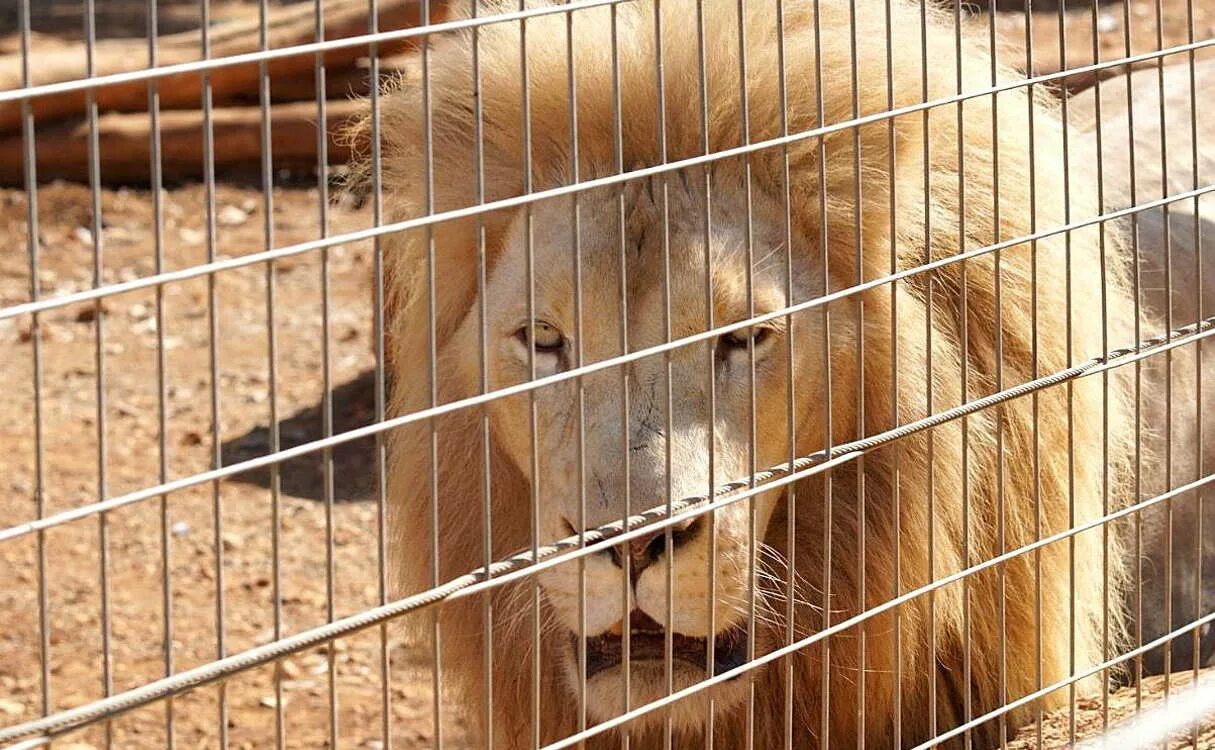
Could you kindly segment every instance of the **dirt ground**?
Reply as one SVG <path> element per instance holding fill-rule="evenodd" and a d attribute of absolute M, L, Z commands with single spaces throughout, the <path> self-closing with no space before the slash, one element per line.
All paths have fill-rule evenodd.
<path fill-rule="evenodd" d="M 1208 750 L 1215 747 L 1215 713 L 1210 693 L 1215 681 L 1215 670 L 1206 670 L 1198 675 L 1199 692 L 1194 691 L 1195 682 L 1193 672 L 1176 671 L 1168 681 L 1168 694 L 1166 699 L 1166 680 L 1161 676 L 1146 678 L 1139 687 L 1125 687 L 1109 695 L 1106 700 L 1093 695 L 1078 697 L 1073 710 L 1065 708 L 1044 716 L 1040 725 L 1036 721 L 1021 729 L 1007 746 L 1008 750 L 1030 750 L 1076 746 L 1082 748 L 1117 748 L 1166 747 L 1170 750 L 1185 748 Z M 1196 694 L 1205 696 L 1205 711 L 1195 717 L 1193 709 L 1187 709 Z M 1174 728 L 1166 746 L 1158 733 L 1164 721 Z M 1178 709 L 1174 714 L 1168 714 L 1169 707 Z"/>
<path fill-rule="evenodd" d="M 100 525 L 96 518 L 56 528 L 45 535 L 51 708 L 70 707 L 102 696 L 102 606 L 111 614 L 112 689 L 121 691 L 165 674 L 163 578 L 168 570 L 173 670 L 180 671 L 215 658 L 217 601 L 222 589 L 225 646 L 229 654 L 273 639 L 275 632 L 272 499 L 263 474 L 220 484 L 217 505 L 210 485 L 174 493 L 165 504 L 149 501 L 107 514 L 108 602 L 101 602 Z M 105 375 L 104 431 L 98 428 L 95 346 L 98 319 L 92 303 L 60 309 L 41 317 L 43 474 L 47 514 L 158 482 L 159 449 L 156 297 L 146 291 L 108 298 L 100 309 Z M 320 457 L 292 462 L 281 469 L 279 601 L 283 634 L 325 622 L 330 585 L 337 617 L 379 603 L 377 502 L 348 500 L 373 496 L 374 445 L 365 442 L 334 452 L 335 504 L 322 502 Z M 225 464 L 268 452 L 271 413 L 265 267 L 254 266 L 216 276 L 220 450 Z M 382 719 L 380 637 L 377 630 L 337 644 L 333 653 L 309 653 L 283 663 L 286 747 L 316 747 L 328 731 L 329 690 L 336 685 L 340 747 L 375 747 Z M 165 476 L 175 479 L 208 468 L 212 461 L 210 328 L 206 280 L 167 286 L 162 301 L 165 356 Z M 321 436 L 322 381 L 321 259 L 315 253 L 275 264 L 276 404 L 284 447 Z M 337 246 L 329 252 L 331 366 L 336 431 L 373 421 L 369 246 Z M 16 620 L 0 636 L 0 724 L 34 717 L 40 710 L 37 538 L 30 536 L 0 545 L 0 568 L 11 583 L 0 587 L 0 610 Z M 35 455 L 31 327 L 27 319 L 0 324 L 0 376 L 9 397 L 0 414 L 0 515 L 7 525 L 34 518 Z M 58 184 L 38 191 L 41 294 L 63 294 L 93 285 L 88 189 Z M 154 270 L 152 205 L 148 193 L 122 190 L 102 194 L 104 281 L 144 276 Z M 431 732 L 429 678 L 424 658 L 394 648 L 389 680 L 395 747 L 428 746 Z M 276 709 L 270 669 L 236 679 L 227 686 L 228 728 L 232 747 L 272 747 Z M 204 191 L 196 186 L 164 193 L 163 268 L 183 268 L 205 260 Z M 256 190 L 222 186 L 217 190 L 217 252 L 234 256 L 262 249 L 266 199 Z M 11 249 L 0 254 L 0 306 L 28 300 L 25 195 L 11 190 L 0 195 L 0 232 Z M 295 189 L 273 193 L 274 243 L 287 244 L 318 237 L 319 191 Z M 215 746 L 217 689 L 206 689 L 176 701 L 174 730 L 181 747 Z M 164 747 L 166 710 L 161 706 L 124 716 L 113 724 L 115 747 Z M 366 226 L 371 212 L 333 209 L 331 232 Z M 462 722 L 452 716 L 445 734 L 458 748 Z M 104 486 L 98 480 L 99 435 L 105 439 Z M 221 538 L 222 587 L 217 582 L 216 533 Z M 332 539 L 333 579 L 327 578 L 327 539 Z M 89 731 L 80 740 L 99 744 L 101 731 Z"/>
<path fill-rule="evenodd" d="M 334 432 L 373 422 L 372 250 L 366 243 L 332 248 L 326 277 L 318 252 L 281 260 L 271 274 L 260 264 L 215 276 L 216 342 L 214 372 L 208 281 L 196 279 L 164 287 L 159 325 L 157 294 L 147 290 L 54 310 L 40 317 L 42 412 L 36 421 L 32 332 L 28 317 L 0 322 L 0 380 L 7 398 L 0 410 L 0 513 L 5 528 L 34 518 L 39 465 L 34 428 L 41 423 L 41 471 L 46 515 L 158 483 L 177 478 L 211 468 L 217 452 L 225 465 L 269 452 L 275 423 L 284 447 L 321 437 L 324 406 L 322 280 L 327 277 Z M 364 440 L 333 452 L 333 504 L 326 503 L 320 455 L 284 464 L 279 473 L 282 489 L 276 511 L 267 471 L 190 489 L 53 529 L 40 542 L 34 534 L 0 544 L 0 609 L 10 621 L 0 632 L 0 726 L 41 715 L 44 673 L 52 712 L 97 699 L 105 692 L 107 651 L 109 690 L 120 691 L 216 659 L 219 639 L 230 654 L 380 603 L 379 517 L 374 478 L 375 444 Z M 274 747 L 280 708 L 283 747 L 327 747 L 332 733 L 341 748 L 384 748 L 384 673 L 393 748 L 431 747 L 435 735 L 428 655 L 388 642 L 389 666 L 383 669 L 381 633 L 374 630 L 282 662 L 281 703 L 268 667 L 241 675 L 224 687 L 228 741 L 233 748 Z M 155 273 L 158 236 L 166 271 L 206 261 L 205 192 L 194 184 L 162 192 L 163 230 L 157 234 L 152 194 L 142 189 L 103 190 L 100 277 L 105 284 Z M 251 188 L 220 184 L 215 197 L 218 254 L 233 257 L 264 249 L 267 215 L 277 247 L 319 237 L 322 200 L 316 188 L 277 189 L 268 197 Z M 50 297 L 95 285 L 90 192 L 82 186 L 55 184 L 38 190 L 39 294 Z M 221 688 L 209 687 L 121 717 L 110 726 L 114 748 L 216 747 Z M 0 307 L 29 300 L 27 196 L 17 189 L 0 191 Z M 329 233 L 369 226 L 371 210 L 329 205 Z M 1077 705 L 1078 737 L 1102 730 L 1102 701 L 1087 697 Z M 1184 0 L 1165 0 L 1166 45 L 1185 41 Z M 442 729 L 448 747 L 469 746 L 469 725 L 458 709 L 446 711 Z M 1072 717 L 1066 712 L 1045 718 L 1041 737 L 1046 747 L 1066 746 Z M 1109 723 L 1118 724 L 1136 708 L 1136 692 L 1130 688 L 1110 698 Z M 1120 9 L 1116 3 L 1102 22 L 1103 50 L 1121 43 Z M 105 745 L 105 730 L 97 726 L 56 745 L 77 750 Z M 1215 1 L 1195 2 L 1196 34 L 1215 35 Z M 46 590 L 48 662 L 40 662 L 40 586 Z M 1146 29 L 1154 17 L 1155 2 L 1134 0 L 1131 15 Z M 1037 729 L 1031 726 L 1009 747 L 1037 747 Z M 157 366 L 161 341 L 164 353 L 163 434 Z M 1163 683 L 1155 679 L 1142 692 L 1145 706 L 1159 697 Z M 216 3 L 218 14 L 248 11 L 250 3 Z M 1215 725 L 1206 723 L 1199 747 L 1215 747 Z M 1049 12 L 1034 23 L 1043 35 L 1056 32 Z M 267 319 L 267 283 L 274 286 L 273 322 Z M 104 391 L 97 390 L 98 346 L 104 370 Z M 213 425 L 212 390 L 218 395 L 218 421 Z M 269 330 L 275 343 L 272 384 Z M 270 567 L 277 543 L 279 568 Z"/>

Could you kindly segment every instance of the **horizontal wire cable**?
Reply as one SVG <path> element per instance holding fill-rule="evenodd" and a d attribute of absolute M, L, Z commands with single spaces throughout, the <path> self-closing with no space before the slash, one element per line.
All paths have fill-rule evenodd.
<path fill-rule="evenodd" d="M 721 485 L 710 495 L 695 496 L 659 506 L 641 514 L 554 542 L 535 551 L 527 550 L 423 592 L 167 677 L 116 695 L 0 730 L 0 742 L 65 733 L 180 693 L 217 682 L 284 657 L 431 606 L 482 592 L 610 547 L 851 461 L 877 448 L 1036 391 L 1099 372 L 1205 338 L 1215 332 L 1215 316 L 1103 356 L 870 437 L 835 446 L 830 453 L 821 451 L 760 471 L 750 477 Z M 1214 473 L 1178 488 L 1011 551 L 932 582 L 740 666 L 545 747 L 550 750 L 571 746 L 616 726 L 801 649 L 910 600 L 1037 549 L 1142 510 L 1215 480 Z"/>
<path fill-rule="evenodd" d="M 177 491 L 289 460 L 382 432 L 556 384 L 655 355 L 712 339 L 716 337 L 819 307 L 884 285 L 1022 244 L 1215 192 L 1215 183 L 1205 187 L 1128 208 L 1110 212 L 1062 226 L 986 246 L 884 276 L 797 304 L 691 335 L 565 371 L 399 416 L 226 466 L 198 473 L 129 493 L 84 505 L 0 530 L 1 542 Z"/>
<path fill-rule="evenodd" d="M 537 6 L 529 9 L 352 36 L 279 48 L 212 58 L 40 85 L 0 92 L 0 103 L 21 101 L 52 95 L 76 92 L 116 85 L 148 81 L 166 77 L 199 72 L 208 72 L 232 66 L 251 64 L 303 55 L 313 55 L 350 47 L 379 45 L 383 43 L 502 23 L 523 21 L 531 18 L 632 2 L 634 0 L 576 0 L 566 4 Z"/>
<path fill-rule="evenodd" d="M 431 214 L 231 258 L 193 265 L 189 267 L 57 296 L 0 308 L 0 320 L 213 274 L 349 243 L 370 240 L 384 235 L 417 229 L 449 221 L 476 217 L 484 214 L 578 193 L 780 147 L 846 130 L 972 99 L 1048 82 L 1072 75 L 1126 65 L 1215 45 L 1214 38 L 1154 52 L 1098 63 L 1057 73 L 1045 74 L 883 111 L 732 148 L 516 196 Z M 1055 233 L 1177 201 L 1195 198 L 1215 190 L 1214 185 L 1098 216 L 1081 224 L 1066 225 L 1051 232 Z M 1009 243 L 978 249 L 991 253 Z M 1035 238 L 1027 235 L 1022 242 Z"/>

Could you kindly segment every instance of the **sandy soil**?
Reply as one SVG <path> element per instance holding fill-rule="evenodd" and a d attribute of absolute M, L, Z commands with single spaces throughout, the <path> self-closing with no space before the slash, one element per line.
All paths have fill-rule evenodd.
<path fill-rule="evenodd" d="M 275 630 L 272 499 L 263 474 L 220 484 L 218 510 L 209 484 L 111 513 L 106 518 L 108 602 L 101 602 L 100 522 L 95 518 L 59 527 L 45 535 L 51 709 L 62 709 L 102 696 L 102 607 L 110 611 L 111 688 L 122 691 L 165 674 L 165 597 L 170 602 L 171 660 L 177 671 L 215 658 L 217 599 L 222 591 L 225 647 L 229 653 L 272 640 Z M 47 514 L 158 482 L 159 449 L 156 297 L 146 292 L 108 298 L 100 308 L 105 378 L 104 430 L 98 427 L 95 348 L 97 309 L 91 304 L 62 308 L 41 317 L 43 469 Z M 292 633 L 327 621 L 327 592 L 332 587 L 335 616 L 347 615 L 379 602 L 377 503 L 345 501 L 373 496 L 374 444 L 364 443 L 335 452 L 335 504 L 322 502 L 320 457 L 282 467 L 278 586 L 281 633 Z M 271 410 L 265 266 L 253 266 L 217 276 L 219 450 L 226 464 L 268 452 Z M 382 719 L 380 639 L 378 631 L 282 663 L 286 747 L 317 747 L 328 732 L 329 691 L 336 687 L 340 747 L 375 747 Z M 175 479 L 211 467 L 213 453 L 207 281 L 201 279 L 167 287 L 162 301 L 165 354 L 165 476 Z M 283 446 L 321 436 L 322 381 L 321 259 L 314 253 L 275 264 L 276 399 Z M 337 431 L 372 420 L 371 248 L 339 245 L 329 256 L 331 362 Z M 37 537 L 29 536 L 0 546 L 0 567 L 12 583 L 0 587 L 0 610 L 15 619 L 0 635 L 0 723 L 8 724 L 40 713 Z M 0 379 L 8 388 L 0 416 L 0 514 L 6 526 L 34 518 L 36 470 L 31 330 L 27 319 L 0 325 Z M 92 286 L 93 253 L 87 188 L 62 185 L 42 188 L 38 196 L 41 294 L 58 294 Z M 152 206 L 149 194 L 120 190 L 103 194 L 103 278 L 109 283 L 154 271 Z M 426 657 L 393 650 L 389 677 L 395 747 L 425 746 L 432 731 Z M 276 714 L 271 669 L 234 679 L 227 689 L 228 729 L 233 747 L 272 747 Z M 202 188 L 164 192 L 163 268 L 184 268 L 206 259 Z M 220 186 L 217 197 L 218 253 L 235 256 L 263 249 L 264 197 L 257 191 Z M 0 193 L 0 234 L 9 250 L 0 254 L 0 306 L 29 299 L 24 194 Z M 293 190 L 274 193 L 274 242 L 280 245 L 318 237 L 318 191 Z M 215 746 L 217 689 L 206 689 L 176 701 L 174 732 L 182 747 Z M 166 710 L 160 706 L 122 717 L 113 724 L 115 747 L 165 746 Z M 331 231 L 354 229 L 370 221 L 370 212 L 333 209 Z M 463 727 L 459 717 L 448 717 L 446 735 L 458 748 Z M 98 439 L 105 440 L 104 485 L 99 484 Z M 332 577 L 327 577 L 327 540 L 332 539 Z M 213 540 L 218 532 L 223 565 L 218 569 Z M 86 731 L 81 741 L 100 743 L 102 733 Z"/>
<path fill-rule="evenodd" d="M 1066 708 L 1044 716 L 1040 725 L 1036 722 L 1022 729 L 1007 746 L 1008 750 L 1029 750 L 1075 746 L 1083 748 L 1117 748 L 1166 747 L 1170 750 L 1185 748 L 1208 750 L 1215 747 L 1215 715 L 1210 694 L 1215 682 L 1215 670 L 1206 670 L 1198 675 L 1198 684 L 1205 695 L 1205 713 L 1195 717 L 1193 708 L 1195 679 L 1192 672 L 1175 672 L 1167 682 L 1162 676 L 1146 678 L 1140 686 L 1125 687 L 1107 696 L 1084 696 L 1077 699 L 1073 710 Z M 1166 746 L 1161 730 L 1167 721 L 1172 728 Z M 1153 743 L 1147 744 L 1146 738 L 1153 738 Z"/>

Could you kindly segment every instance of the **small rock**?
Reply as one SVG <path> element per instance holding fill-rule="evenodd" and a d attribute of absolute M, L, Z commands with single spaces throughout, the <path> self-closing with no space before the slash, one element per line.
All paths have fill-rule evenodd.
<path fill-rule="evenodd" d="M 185 227 L 182 227 L 179 231 L 179 236 L 184 243 L 188 245 L 202 245 L 206 238 L 205 232 Z"/>
<path fill-rule="evenodd" d="M 248 218 L 248 213 L 241 208 L 233 205 L 225 205 L 219 212 L 217 218 L 218 223 L 223 226 L 237 226 L 246 222 Z"/>
<path fill-rule="evenodd" d="M 148 332 L 156 332 L 158 325 L 156 317 L 147 317 L 132 327 L 132 330 L 139 333 Z"/>
<path fill-rule="evenodd" d="M 179 537 L 184 536 L 190 533 L 191 529 L 190 525 L 184 521 L 180 521 L 173 524 L 171 528 L 171 532 L 174 536 Z"/>
<path fill-rule="evenodd" d="M 88 228 L 81 226 L 77 226 L 73 231 L 73 235 L 80 243 L 90 246 L 94 244 L 93 235 L 92 231 Z"/>
<path fill-rule="evenodd" d="M 21 716 L 25 711 L 25 706 L 17 701 L 5 699 L 0 699 L 0 714 L 16 718 Z"/>
<path fill-rule="evenodd" d="M 74 331 L 69 326 L 61 326 L 47 323 L 42 326 L 46 334 L 46 340 L 63 343 L 67 343 L 75 341 L 77 337 Z"/>
<path fill-rule="evenodd" d="M 137 303 L 128 308 L 127 312 L 130 318 L 141 319 L 148 317 L 151 313 L 151 309 L 146 305 L 141 303 Z"/>
<path fill-rule="evenodd" d="M 323 659 L 309 667 L 309 672 L 314 675 L 319 675 L 327 673 L 329 669 L 328 661 Z"/>
<path fill-rule="evenodd" d="M 286 706 L 288 702 L 288 696 L 282 696 L 281 703 L 277 700 L 275 695 L 269 695 L 267 696 L 263 696 L 259 701 L 259 705 L 266 708 L 274 708 L 279 705 Z"/>
<path fill-rule="evenodd" d="M 243 545 L 243 540 L 238 536 L 231 532 L 226 532 L 222 534 L 222 543 L 225 551 L 232 551 L 241 548 Z"/>

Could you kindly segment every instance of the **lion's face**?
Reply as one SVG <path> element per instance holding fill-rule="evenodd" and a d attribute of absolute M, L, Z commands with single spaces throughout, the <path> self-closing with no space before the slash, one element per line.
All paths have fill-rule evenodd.
<path fill-rule="evenodd" d="M 625 188 L 622 214 L 614 188 L 584 194 L 579 200 L 580 262 L 576 268 L 573 199 L 550 199 L 515 217 L 486 283 L 486 361 L 491 387 L 500 388 L 565 370 L 661 343 L 677 338 L 786 306 L 790 289 L 783 207 L 757 191 L 753 197 L 750 237 L 745 192 L 714 187 L 708 232 L 700 174 L 668 177 L 669 232 L 664 230 L 662 179 Z M 619 366 L 534 392 L 534 411 L 528 395 L 495 401 L 491 408 L 494 435 L 524 477 L 540 477 L 531 487 L 538 504 L 538 541 L 543 544 L 683 497 L 706 494 L 711 488 L 788 459 L 789 336 L 800 333 L 792 361 L 798 383 L 815 383 L 822 352 L 813 333 L 821 327 L 818 311 L 797 315 L 791 324 L 782 319 L 633 362 L 623 374 Z M 710 634 L 715 634 L 714 665 L 718 674 L 745 660 L 752 559 L 759 556 L 779 491 L 756 496 L 674 528 L 670 541 L 660 532 L 585 560 L 585 590 L 577 564 L 566 564 L 540 577 L 546 605 L 565 643 L 565 672 L 572 686 L 578 682 L 578 632 L 585 625 L 588 711 L 595 717 L 611 716 L 623 708 L 622 634 L 629 631 L 631 706 L 665 693 L 665 625 L 672 631 L 675 689 L 705 677 Z M 821 274 L 805 265 L 806 254 L 795 250 L 791 289 L 796 300 L 822 293 Z M 807 406 L 796 413 L 802 426 L 817 410 Z M 479 313 L 474 309 L 463 325 L 479 330 Z M 625 585 L 631 586 L 631 611 L 625 612 Z M 674 586 L 667 604 L 668 561 Z M 757 652 L 764 649 L 763 633 L 756 633 Z M 523 504 L 516 512 L 529 519 L 531 510 Z M 706 238 L 712 275 L 706 277 Z M 535 272 L 529 293 L 528 266 Z"/>

